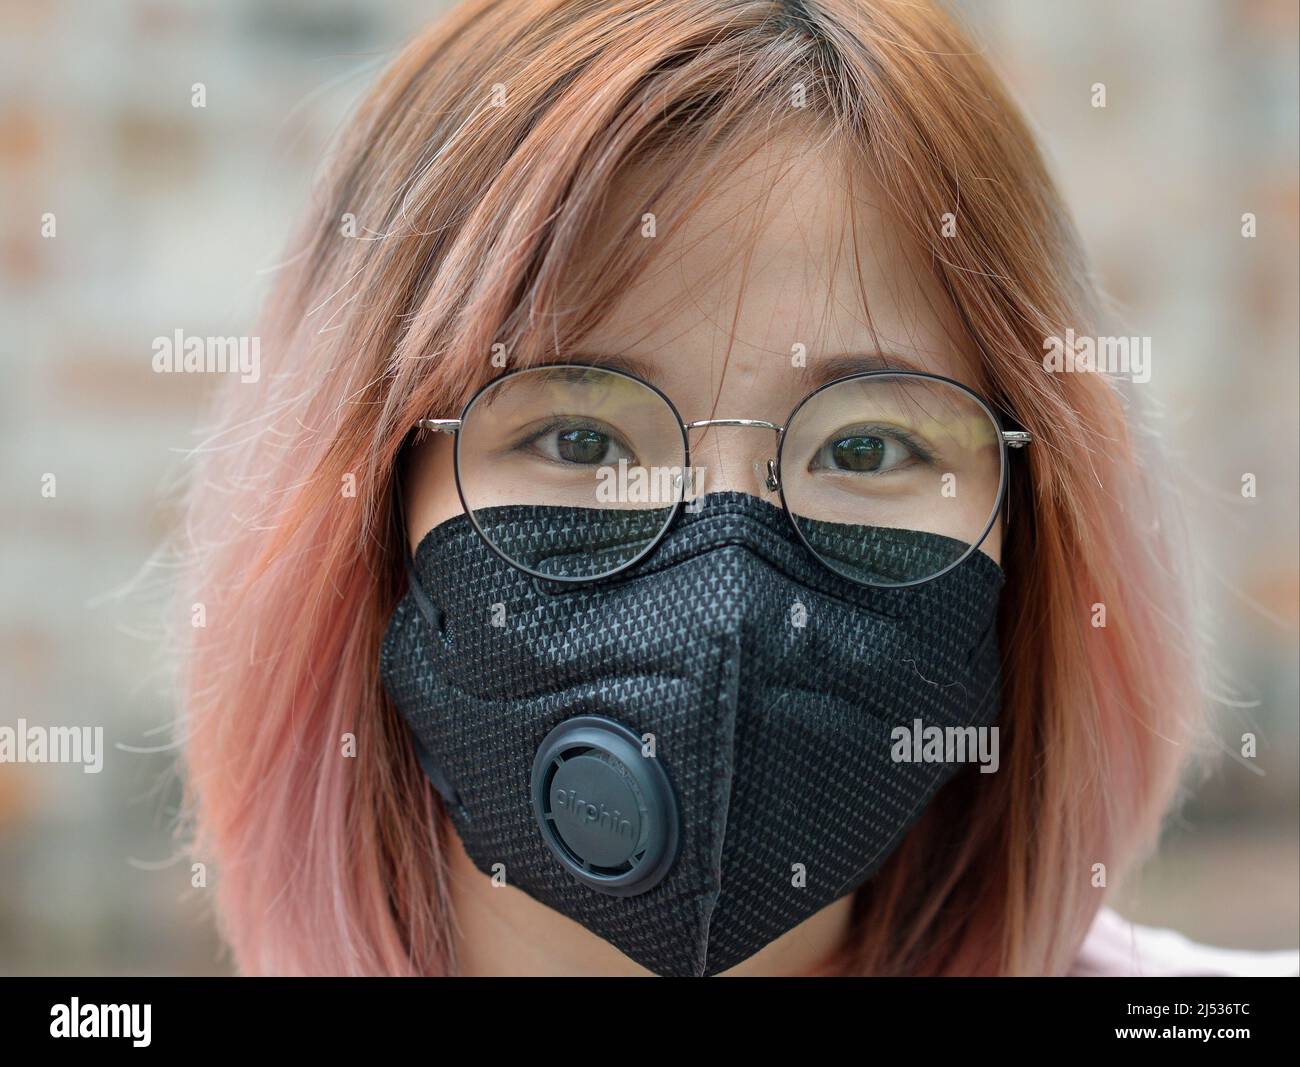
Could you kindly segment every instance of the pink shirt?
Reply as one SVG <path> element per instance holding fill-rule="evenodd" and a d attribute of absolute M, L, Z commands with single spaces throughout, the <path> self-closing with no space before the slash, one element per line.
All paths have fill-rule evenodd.
<path fill-rule="evenodd" d="M 1219 948 L 1199 944 L 1172 930 L 1135 925 L 1110 909 L 1103 909 L 1098 915 L 1070 972 L 1071 976 L 1090 977 L 1125 976 L 1300 976 L 1300 950 L 1252 951 Z"/>

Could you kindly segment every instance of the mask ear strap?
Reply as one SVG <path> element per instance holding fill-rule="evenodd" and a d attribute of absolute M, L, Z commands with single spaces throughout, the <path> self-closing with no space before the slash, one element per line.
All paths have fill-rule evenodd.
<path fill-rule="evenodd" d="M 408 546 L 408 534 L 406 525 L 400 466 L 399 464 L 393 482 L 392 500 L 400 541 L 402 557 L 409 591 L 419 611 L 435 634 L 442 634 L 445 616 L 436 606 L 426 592 L 415 567 L 413 556 Z M 437 764 L 414 730 L 407 728 L 420 767 L 448 807 L 466 821 L 470 818 L 455 788 Z"/>
<path fill-rule="evenodd" d="M 405 549 L 405 543 L 402 552 L 408 583 L 408 587 L 419 611 L 431 628 L 437 633 L 442 634 L 445 616 L 433 603 L 424 589 L 414 565 L 411 553 Z M 405 528 L 403 528 L 403 537 L 405 537 Z"/>
<path fill-rule="evenodd" d="M 408 536 L 403 497 L 400 465 L 394 476 L 392 498 L 400 540 L 402 557 L 409 590 L 418 610 L 435 633 L 442 634 L 445 618 L 443 613 L 436 607 L 424 589 L 414 564 L 413 555 L 408 546 Z"/>
<path fill-rule="evenodd" d="M 463 805 L 457 791 L 420 740 L 414 729 L 407 728 L 419 764 L 424 773 L 449 809 L 465 821 L 469 821 L 470 817 Z"/>

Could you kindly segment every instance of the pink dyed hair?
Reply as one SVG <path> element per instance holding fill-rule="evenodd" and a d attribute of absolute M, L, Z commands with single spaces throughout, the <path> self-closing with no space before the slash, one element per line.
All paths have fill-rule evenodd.
<path fill-rule="evenodd" d="M 1048 374 L 1041 364 L 1045 336 L 1103 332 L 1076 238 L 1017 111 L 965 37 L 933 6 L 884 0 L 610 0 L 471 0 L 405 48 L 358 109 L 266 311 L 262 384 L 230 386 L 196 470 L 189 507 L 186 601 L 206 604 L 207 626 L 189 635 L 184 677 L 186 810 L 196 856 L 216 863 L 219 922 L 244 973 L 436 975 L 454 970 L 443 856 L 448 826 L 376 674 L 379 640 L 400 591 L 403 536 L 387 506 L 399 455 L 418 417 L 455 414 L 467 393 L 491 375 L 490 346 L 503 342 L 515 367 L 579 340 L 647 261 L 638 241 L 617 240 L 598 258 L 584 248 L 611 182 L 630 165 L 674 161 L 642 204 L 627 204 L 627 238 L 648 209 L 670 226 L 743 151 L 769 137 L 777 120 L 838 141 L 854 171 L 872 179 L 942 285 L 980 357 L 981 389 L 1037 438 L 1014 482 L 1005 560 L 1002 773 L 954 779 L 879 875 L 858 893 L 854 933 L 826 971 L 887 974 L 1055 974 L 1067 969 L 1105 895 L 1091 884 L 1094 863 L 1115 879 L 1154 842 L 1197 726 L 1199 701 L 1185 635 L 1187 607 L 1167 557 L 1170 527 L 1143 477 L 1143 432 L 1111 382 L 1097 374 Z M 556 295 L 577 277 L 582 306 L 560 307 Z M 958 212 L 956 234 L 939 237 L 940 218 Z M 362 239 L 341 233 L 343 214 L 355 215 Z M 795 82 L 806 92 L 806 108 L 788 106 Z M 1106 628 L 1090 625 L 1097 604 L 1106 604 Z M 355 736 L 356 758 L 343 756 L 344 735 Z"/>

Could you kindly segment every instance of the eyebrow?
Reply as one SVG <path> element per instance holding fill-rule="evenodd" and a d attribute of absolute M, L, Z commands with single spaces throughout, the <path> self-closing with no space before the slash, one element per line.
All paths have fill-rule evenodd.
<path fill-rule="evenodd" d="M 562 364 L 588 365 L 623 371 L 654 385 L 659 375 L 659 370 L 654 363 L 643 360 L 625 353 L 609 353 L 575 352 L 562 355 L 557 354 L 544 357 L 535 364 L 539 366 Z"/>
<path fill-rule="evenodd" d="M 868 352 L 840 354 L 832 357 L 811 359 L 804 367 L 796 369 L 796 376 L 802 387 L 808 392 L 837 379 L 861 373 L 884 371 L 918 372 L 924 369 L 898 353 Z M 577 352 L 564 356 L 556 355 L 542 359 L 541 365 L 568 363 L 586 364 L 620 370 L 654 384 L 659 376 L 659 368 L 653 363 L 625 353 L 605 353 Z"/>
<path fill-rule="evenodd" d="M 918 365 L 896 353 L 872 352 L 843 354 L 823 359 L 810 360 L 804 367 L 798 369 L 797 374 L 802 384 L 809 392 L 837 379 L 857 374 L 882 371 L 917 372 L 923 370 Z"/>

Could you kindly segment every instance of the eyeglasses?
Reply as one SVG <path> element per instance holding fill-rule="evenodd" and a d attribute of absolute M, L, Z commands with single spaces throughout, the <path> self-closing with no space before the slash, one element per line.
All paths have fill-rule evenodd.
<path fill-rule="evenodd" d="M 942 576 L 977 550 L 992 529 L 1007 491 L 1008 450 L 1028 446 L 1032 436 L 1023 430 L 1004 430 L 989 405 L 964 385 L 939 375 L 891 370 L 870 371 L 842 377 L 812 391 L 796 405 L 783 425 L 755 419 L 723 418 L 685 422 L 662 391 L 626 371 L 580 364 L 554 364 L 516 370 L 486 384 L 469 399 L 459 419 L 422 419 L 417 429 L 455 435 L 454 463 L 457 488 L 466 514 L 487 545 L 508 563 L 535 577 L 562 582 L 593 582 L 624 571 L 654 551 L 682 510 L 699 510 L 710 479 L 709 449 L 691 436 L 711 427 L 755 428 L 773 433 L 773 450 L 759 461 L 760 480 L 768 493 L 776 493 L 800 541 L 828 569 L 862 585 L 908 587 Z"/>

